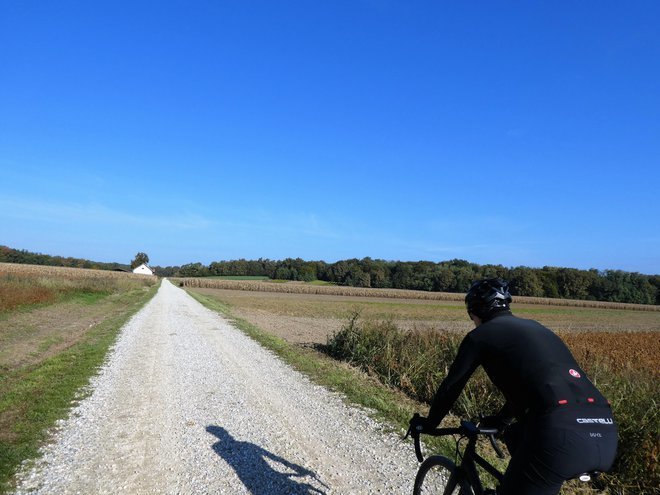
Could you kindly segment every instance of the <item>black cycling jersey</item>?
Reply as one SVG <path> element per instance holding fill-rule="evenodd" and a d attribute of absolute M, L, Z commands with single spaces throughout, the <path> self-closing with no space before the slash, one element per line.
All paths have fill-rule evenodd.
<path fill-rule="evenodd" d="M 427 427 L 437 426 L 448 412 L 476 368 L 481 365 L 492 381 L 504 395 L 506 403 L 500 414 L 503 420 L 516 418 L 520 421 L 509 429 L 507 445 L 512 456 L 497 493 L 503 495 L 557 495 L 564 481 L 587 471 L 606 471 L 611 467 L 616 455 L 617 431 L 608 403 L 587 377 L 559 337 L 538 322 L 517 318 L 505 309 L 470 332 L 461 343 L 456 358 L 439 388 L 432 403 L 427 420 Z"/>
<path fill-rule="evenodd" d="M 517 418 L 519 422 L 504 433 L 512 457 L 497 493 L 503 495 L 557 495 L 564 481 L 587 471 L 606 471 L 611 467 L 616 455 L 617 431 L 608 403 L 587 377 L 559 337 L 538 322 L 515 317 L 508 310 L 500 312 L 470 332 L 461 343 L 456 358 L 439 388 L 430 408 L 427 427 L 437 426 L 448 412 L 476 368 L 481 365 L 492 381 L 504 395 L 506 403 L 500 414 L 503 419 Z"/>
<path fill-rule="evenodd" d="M 550 330 L 536 321 L 515 317 L 508 311 L 502 311 L 466 335 L 459 348 L 456 358 L 439 388 L 434 399 L 428 416 L 429 426 L 437 426 L 448 412 L 476 368 L 481 365 L 497 388 L 502 392 L 506 400 L 504 412 L 510 417 L 522 418 L 529 415 L 536 416 L 544 414 L 558 407 L 588 406 L 597 409 L 604 406 L 609 410 L 607 401 L 589 380 L 561 339 Z"/>

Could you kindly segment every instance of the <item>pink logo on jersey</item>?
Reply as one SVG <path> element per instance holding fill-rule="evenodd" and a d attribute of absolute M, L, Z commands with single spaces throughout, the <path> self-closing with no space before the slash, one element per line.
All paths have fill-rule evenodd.
<path fill-rule="evenodd" d="M 576 378 L 581 378 L 581 376 L 579 372 L 573 369 L 570 369 L 569 372 L 570 375 Z"/>

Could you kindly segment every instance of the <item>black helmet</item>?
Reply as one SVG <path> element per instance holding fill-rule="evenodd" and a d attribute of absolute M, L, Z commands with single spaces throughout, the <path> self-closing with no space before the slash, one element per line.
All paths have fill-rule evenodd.
<path fill-rule="evenodd" d="M 468 314 L 477 316 L 483 321 L 489 320 L 493 313 L 505 310 L 509 310 L 509 303 L 513 300 L 508 289 L 508 282 L 499 278 L 490 278 L 473 282 L 465 298 Z"/>

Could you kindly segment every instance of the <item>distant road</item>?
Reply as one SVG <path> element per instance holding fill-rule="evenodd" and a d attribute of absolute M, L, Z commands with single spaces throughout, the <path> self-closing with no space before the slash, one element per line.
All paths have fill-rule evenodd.
<path fill-rule="evenodd" d="M 397 436 L 387 433 L 361 410 L 346 406 L 339 397 L 312 383 L 172 284 L 165 280 L 156 297 L 123 328 L 116 346 L 100 375 L 92 383 L 92 394 L 80 403 L 56 433 L 55 441 L 32 471 L 22 473 L 18 493 L 76 494 L 242 494 L 265 495 L 290 494 L 410 494 L 417 466 L 410 444 L 401 442 Z"/>

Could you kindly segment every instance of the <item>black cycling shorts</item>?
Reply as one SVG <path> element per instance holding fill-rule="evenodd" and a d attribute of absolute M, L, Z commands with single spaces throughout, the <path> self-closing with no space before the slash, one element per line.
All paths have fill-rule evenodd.
<path fill-rule="evenodd" d="M 498 491 L 499 495 L 556 495 L 565 480 L 571 479 L 585 472 L 609 470 L 615 459 L 617 444 L 617 428 L 613 421 L 610 407 L 587 407 L 578 409 L 560 408 L 547 415 L 528 419 L 522 423 L 512 425 L 505 434 L 505 441 L 512 457 Z"/>

